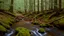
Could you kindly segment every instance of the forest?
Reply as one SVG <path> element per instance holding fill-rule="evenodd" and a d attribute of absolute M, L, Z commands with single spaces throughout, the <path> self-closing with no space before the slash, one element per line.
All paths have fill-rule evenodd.
<path fill-rule="evenodd" d="M 0 0 L 0 36 L 64 36 L 64 0 Z"/>

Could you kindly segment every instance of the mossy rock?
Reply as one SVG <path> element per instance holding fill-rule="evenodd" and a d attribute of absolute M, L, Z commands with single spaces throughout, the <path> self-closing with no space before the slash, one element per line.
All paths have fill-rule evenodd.
<path fill-rule="evenodd" d="M 37 25 L 39 25 L 39 22 L 38 21 L 34 21 L 33 23 L 32 21 L 32 24 Z"/>
<path fill-rule="evenodd" d="M 38 32 L 43 33 L 45 32 L 45 29 L 44 28 L 40 28 Z"/>
<path fill-rule="evenodd" d="M 14 21 L 14 17 L 11 16 L 6 14 L 2 14 L 4 15 L 0 15 L 0 21 L 1 25 L 2 25 L 6 28 L 10 28 L 11 26 L 9 25 L 12 25 Z"/>
<path fill-rule="evenodd" d="M 46 27 L 48 25 L 44 24 L 40 24 L 40 27 Z"/>
<path fill-rule="evenodd" d="M 59 20 L 59 24 L 62 25 L 64 25 L 64 18 L 63 18 Z"/>
<path fill-rule="evenodd" d="M 7 24 L 12 23 L 10 22 L 14 20 L 10 18 L 6 18 L 1 20 L 2 22 Z"/>
<path fill-rule="evenodd" d="M 0 26 L 0 31 L 5 32 L 7 31 L 7 29 L 1 25 Z"/>
<path fill-rule="evenodd" d="M 46 23 L 47 27 L 52 27 L 52 25 L 51 24 L 47 24 Z"/>
<path fill-rule="evenodd" d="M 49 24 L 40 24 L 40 27 L 51 27 L 51 25 Z"/>
<path fill-rule="evenodd" d="M 17 33 L 18 32 L 16 36 L 30 36 L 30 31 L 28 29 L 21 27 L 17 27 L 19 28 L 16 28 Z"/>
<path fill-rule="evenodd" d="M 0 21 L 1 21 L 6 24 L 7 24 L 11 23 L 11 25 L 13 21 L 14 23 L 14 18 L 12 16 L 3 14 L 4 15 L 0 15 Z"/>
<path fill-rule="evenodd" d="M 6 28 L 10 28 L 10 25 L 6 24 L 1 24 Z"/>
<path fill-rule="evenodd" d="M 53 22 L 55 27 L 59 28 L 64 29 L 64 18 L 61 19 L 57 21 Z"/>

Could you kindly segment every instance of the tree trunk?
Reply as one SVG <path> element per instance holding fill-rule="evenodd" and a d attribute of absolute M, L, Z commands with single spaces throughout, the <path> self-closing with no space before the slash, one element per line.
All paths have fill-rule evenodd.
<path fill-rule="evenodd" d="M 13 12 L 13 4 L 14 0 L 11 0 L 11 5 L 9 11 L 12 12 Z"/>
<path fill-rule="evenodd" d="M 34 1 L 34 13 L 35 11 L 35 0 Z"/>
<path fill-rule="evenodd" d="M 50 1 L 51 3 L 51 0 L 49 0 L 49 11 L 50 9 L 51 5 L 50 7 L 51 4 Z"/>
<path fill-rule="evenodd" d="M 27 0 L 24 0 L 24 4 L 25 14 L 27 11 Z"/>
<path fill-rule="evenodd" d="M 45 0 L 45 10 L 47 10 L 47 1 Z"/>
<path fill-rule="evenodd" d="M 38 14 L 39 12 L 39 0 L 37 1 L 38 3 Z"/>
<path fill-rule="evenodd" d="M 51 11 L 53 8 L 53 0 L 50 0 L 51 4 Z"/>
<path fill-rule="evenodd" d="M 43 12 L 43 0 L 41 0 L 41 12 Z"/>
<path fill-rule="evenodd" d="M 59 10 L 61 10 L 61 2 L 62 4 L 61 0 L 59 0 Z"/>
<path fill-rule="evenodd" d="M 33 12 L 33 3 L 32 2 L 34 1 L 30 0 L 29 1 L 29 12 Z"/>
<path fill-rule="evenodd" d="M 56 12 L 57 10 L 57 0 L 54 0 L 54 8 Z"/>

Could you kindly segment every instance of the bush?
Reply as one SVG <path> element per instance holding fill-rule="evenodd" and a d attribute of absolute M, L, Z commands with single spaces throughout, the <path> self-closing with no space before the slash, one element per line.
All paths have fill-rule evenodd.
<path fill-rule="evenodd" d="M 5 32 L 7 31 L 7 29 L 1 25 L 0 26 L 0 31 Z"/>
<path fill-rule="evenodd" d="M 44 28 L 40 28 L 38 32 L 43 33 L 45 32 L 45 29 Z"/>
<path fill-rule="evenodd" d="M 17 27 L 19 28 L 16 28 L 17 33 L 18 32 L 16 36 L 30 36 L 30 31 L 28 29 L 21 27 Z"/>

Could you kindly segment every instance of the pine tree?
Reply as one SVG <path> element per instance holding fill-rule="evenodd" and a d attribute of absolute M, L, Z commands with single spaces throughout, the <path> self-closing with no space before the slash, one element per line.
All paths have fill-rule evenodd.
<path fill-rule="evenodd" d="M 11 5 L 9 11 L 12 12 L 13 12 L 13 6 L 14 0 L 11 0 Z"/>
<path fill-rule="evenodd" d="M 51 3 L 50 7 L 51 5 L 51 11 L 53 8 L 53 0 L 50 0 Z"/>
<path fill-rule="evenodd" d="M 35 0 L 34 1 L 34 13 L 35 11 Z"/>
<path fill-rule="evenodd" d="M 25 14 L 27 11 L 27 0 L 24 0 L 24 4 Z"/>
<path fill-rule="evenodd" d="M 43 0 L 41 0 L 41 12 L 43 12 Z"/>
<path fill-rule="evenodd" d="M 62 2 L 61 1 L 63 0 L 59 0 L 59 8 L 61 11 L 61 4 Z"/>
<path fill-rule="evenodd" d="M 57 10 L 57 0 L 54 0 L 54 9 Z"/>
<path fill-rule="evenodd" d="M 38 14 L 39 12 L 39 0 L 37 2 L 38 4 L 38 8 L 37 6 L 38 10 Z"/>

